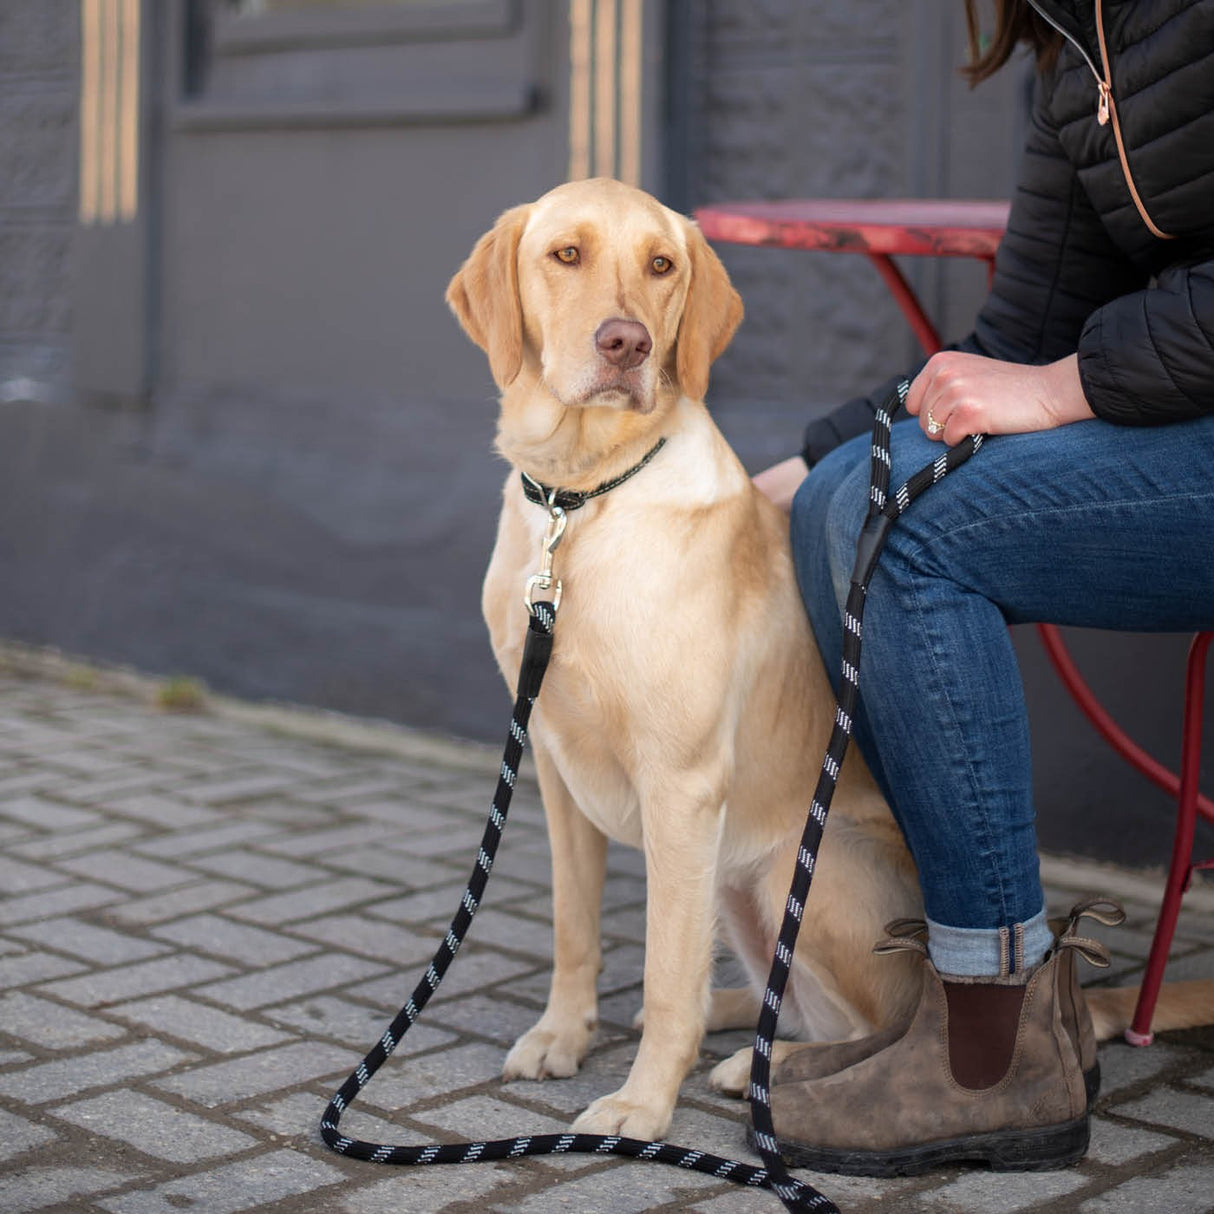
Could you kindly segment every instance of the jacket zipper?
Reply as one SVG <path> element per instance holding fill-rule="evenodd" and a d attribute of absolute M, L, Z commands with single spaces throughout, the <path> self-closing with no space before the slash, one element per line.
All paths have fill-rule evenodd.
<path fill-rule="evenodd" d="M 1098 69 L 1084 47 L 1065 29 L 1039 6 L 1034 0 L 1030 0 L 1032 6 L 1044 20 L 1060 33 L 1082 56 L 1096 80 L 1098 95 L 1096 119 L 1100 125 L 1107 125 L 1111 120 L 1114 139 L 1123 173 L 1132 199 L 1144 223 L 1150 232 L 1159 239 L 1173 239 L 1173 235 L 1163 231 L 1152 220 L 1138 192 L 1129 166 L 1112 89 L 1111 71 L 1104 31 L 1102 0 L 1095 0 L 1095 18 L 1103 73 Z"/>
<path fill-rule="evenodd" d="M 1102 0 L 1095 0 L 1095 12 L 1099 46 L 1104 74 L 1098 85 L 1100 96 L 1097 114 L 1097 122 L 1107 123 L 1111 117 L 1114 137 L 1123 171 L 1133 200 L 1144 222 L 1153 235 L 1161 239 L 1172 239 L 1171 235 L 1158 228 L 1151 218 L 1136 188 L 1128 163 L 1115 102 L 1112 93 L 1111 71 L 1104 31 L 1102 11 Z"/>

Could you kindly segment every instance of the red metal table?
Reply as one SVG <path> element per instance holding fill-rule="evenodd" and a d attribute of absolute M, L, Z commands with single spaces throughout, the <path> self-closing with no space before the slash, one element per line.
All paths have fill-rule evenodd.
<path fill-rule="evenodd" d="M 1007 223 L 1009 203 L 993 201 L 910 199 L 806 199 L 727 203 L 699 208 L 694 215 L 709 240 L 755 246 L 866 255 L 880 274 L 928 356 L 942 348 L 939 334 L 893 256 L 965 257 L 983 261 L 992 276 L 996 252 Z M 1180 777 L 1165 768 L 1129 738 L 1109 715 L 1080 674 L 1055 626 L 1040 624 L 1037 630 L 1054 668 L 1081 710 L 1106 741 L 1143 775 L 1178 799 L 1178 820 L 1170 872 L 1134 1023 L 1125 1036 L 1134 1045 L 1150 1043 L 1150 1022 L 1182 897 L 1195 868 L 1214 867 L 1214 861 L 1194 866 L 1191 856 L 1196 815 L 1214 823 L 1214 803 L 1198 791 L 1206 655 L 1214 633 L 1196 634 L 1188 658 Z"/>
<path fill-rule="evenodd" d="M 695 214 L 703 233 L 711 240 L 755 246 L 865 254 L 874 265 L 901 308 L 926 354 L 935 353 L 942 345 L 936 329 L 892 256 L 968 257 L 985 262 L 992 273 L 996 251 L 1006 226 L 1010 204 L 994 201 L 902 199 L 884 200 L 810 200 L 732 203 L 700 208 Z"/>

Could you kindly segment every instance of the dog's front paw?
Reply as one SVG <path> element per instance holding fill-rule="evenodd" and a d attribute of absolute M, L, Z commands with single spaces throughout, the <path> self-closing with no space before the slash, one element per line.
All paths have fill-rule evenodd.
<path fill-rule="evenodd" d="M 711 1089 L 726 1095 L 743 1097 L 748 1087 L 752 1063 L 752 1047 L 744 1047 L 717 1065 L 709 1074 L 708 1081 Z"/>
<path fill-rule="evenodd" d="M 567 1078 L 576 1074 L 589 1046 L 591 1028 L 579 1023 L 553 1028 L 541 1021 L 518 1039 L 508 1054 L 503 1067 L 503 1080 L 526 1079 Z"/>
<path fill-rule="evenodd" d="M 669 1108 L 655 1108 L 623 1096 L 624 1088 L 614 1093 L 596 1100 L 577 1118 L 572 1127 L 573 1132 L 628 1137 L 649 1141 L 659 1138 L 669 1127 L 673 1110 Z"/>

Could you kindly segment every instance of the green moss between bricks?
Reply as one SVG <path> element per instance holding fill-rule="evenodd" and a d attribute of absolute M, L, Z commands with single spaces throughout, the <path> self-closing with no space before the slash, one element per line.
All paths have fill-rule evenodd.
<path fill-rule="evenodd" d="M 177 712 L 200 712 L 205 706 L 205 685 L 198 680 L 186 677 L 173 677 L 160 684 L 156 693 L 156 704 L 161 710 Z"/>

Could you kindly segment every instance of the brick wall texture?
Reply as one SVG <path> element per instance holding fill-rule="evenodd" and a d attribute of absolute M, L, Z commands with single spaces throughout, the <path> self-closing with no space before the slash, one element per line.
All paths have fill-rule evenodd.
<path fill-rule="evenodd" d="M 0 194 L 0 399 L 29 391 L 20 381 L 59 386 L 67 381 L 70 358 L 70 248 L 77 189 L 77 120 L 79 37 L 79 5 L 73 0 L 6 0 L 0 7 Z"/>
<path fill-rule="evenodd" d="M 906 59 L 917 51 L 899 36 L 905 29 L 897 0 L 866 0 L 844 5 L 832 0 L 715 1 L 702 9 L 692 70 L 694 104 L 691 190 L 694 205 L 741 198 L 833 197 L 887 197 L 910 193 L 907 152 L 916 109 L 905 98 Z M 862 257 L 791 256 L 777 251 L 722 247 L 719 251 L 748 307 L 747 321 L 714 373 L 714 393 L 719 401 L 824 402 L 854 394 L 858 388 L 878 383 L 905 363 L 910 349 L 904 325 L 880 280 Z"/>

